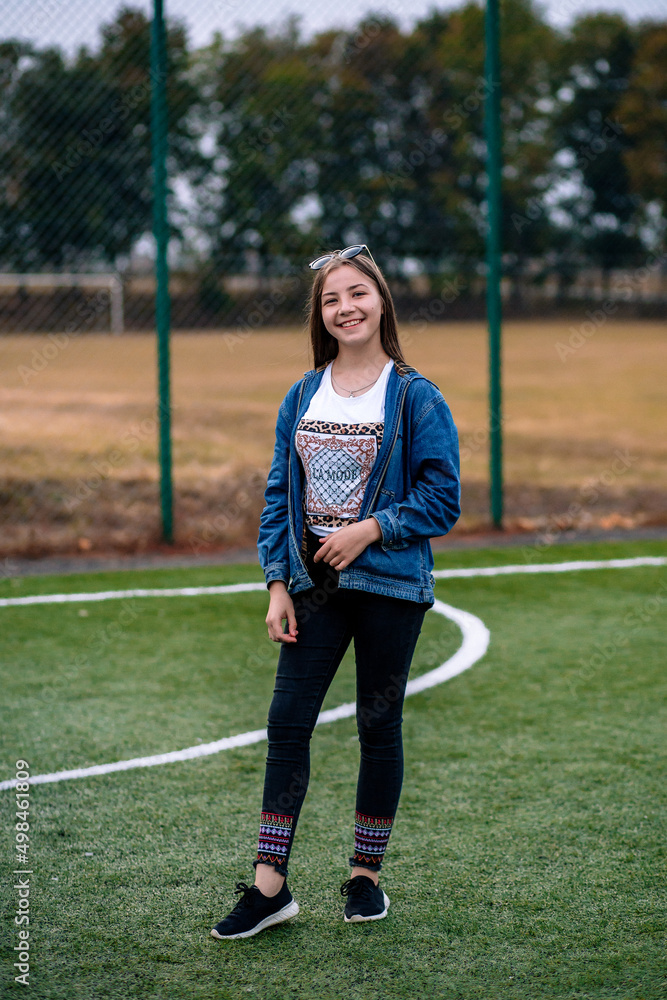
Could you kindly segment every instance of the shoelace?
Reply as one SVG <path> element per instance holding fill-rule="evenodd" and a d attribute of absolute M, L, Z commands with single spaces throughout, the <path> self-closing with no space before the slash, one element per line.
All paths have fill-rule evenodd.
<path fill-rule="evenodd" d="M 256 886 L 249 886 L 244 882 L 236 883 L 235 894 L 243 894 L 233 909 L 238 909 L 252 905 L 252 898 L 255 890 L 259 891 Z"/>
<path fill-rule="evenodd" d="M 366 897 L 371 898 L 375 886 L 373 881 L 365 876 L 356 876 L 352 879 L 349 879 L 341 885 L 340 893 L 344 896 L 358 896 L 362 898 Z"/>

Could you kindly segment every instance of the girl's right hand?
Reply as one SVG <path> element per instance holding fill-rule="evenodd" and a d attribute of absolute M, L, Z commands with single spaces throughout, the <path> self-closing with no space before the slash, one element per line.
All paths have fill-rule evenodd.
<path fill-rule="evenodd" d="M 293 602 L 283 581 L 274 581 L 269 585 L 270 603 L 266 619 L 269 637 L 272 641 L 290 643 L 297 642 L 296 637 L 298 633 Z M 288 625 L 288 632 L 283 632 L 283 622 L 286 618 Z"/>

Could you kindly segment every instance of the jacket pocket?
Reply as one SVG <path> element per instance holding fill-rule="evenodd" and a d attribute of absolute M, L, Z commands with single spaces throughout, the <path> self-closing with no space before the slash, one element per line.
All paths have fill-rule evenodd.
<path fill-rule="evenodd" d="M 406 544 L 405 548 L 400 550 L 384 550 L 379 542 L 372 542 L 350 564 L 350 570 L 360 570 L 386 579 L 390 578 L 417 586 L 421 584 L 419 542 L 413 542 Z"/>

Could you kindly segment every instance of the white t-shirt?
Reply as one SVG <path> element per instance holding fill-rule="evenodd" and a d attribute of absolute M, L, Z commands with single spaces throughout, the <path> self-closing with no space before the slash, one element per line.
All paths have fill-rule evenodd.
<path fill-rule="evenodd" d="M 304 468 L 306 479 L 304 502 L 306 524 L 315 534 L 323 536 L 347 524 L 357 521 L 368 478 L 375 462 L 384 431 L 385 399 L 388 377 L 394 361 L 390 358 L 374 386 L 360 396 L 344 397 L 335 392 L 331 382 L 331 363 L 325 370 L 320 384 L 297 428 L 296 447 Z"/>

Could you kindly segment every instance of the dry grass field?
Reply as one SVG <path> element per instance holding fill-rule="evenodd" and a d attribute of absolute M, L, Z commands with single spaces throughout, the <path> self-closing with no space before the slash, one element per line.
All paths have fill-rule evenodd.
<path fill-rule="evenodd" d="M 156 343 L 149 334 L 64 336 L 9 335 L 0 338 L 2 555 L 94 550 L 138 551 L 156 546 L 160 533 L 156 407 Z M 508 322 L 504 329 L 504 434 L 506 527 L 545 532 L 666 523 L 667 449 L 664 426 L 667 332 L 660 322 L 587 322 L 580 320 Z M 311 365 L 305 333 L 295 328 L 250 333 L 178 333 L 172 336 L 172 420 L 176 542 L 187 551 L 204 551 L 232 545 L 254 545 L 278 406 L 288 387 Z M 485 324 L 474 322 L 401 327 L 405 357 L 442 388 L 460 432 L 464 513 L 454 532 L 472 532 L 488 524 L 487 352 Z"/>

